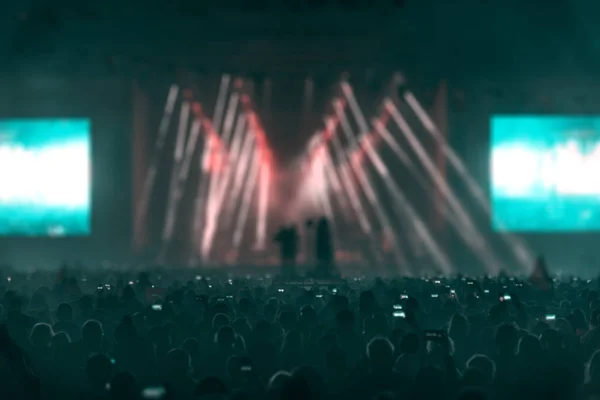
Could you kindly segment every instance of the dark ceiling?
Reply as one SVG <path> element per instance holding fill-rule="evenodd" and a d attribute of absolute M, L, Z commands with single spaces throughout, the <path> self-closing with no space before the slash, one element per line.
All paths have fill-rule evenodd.
<path fill-rule="evenodd" d="M 2 16 L 0 54 L 5 61 L 1 67 L 5 74 L 95 74 L 118 73 L 134 76 L 150 69 L 163 73 L 182 68 L 204 73 L 284 74 L 301 76 L 338 73 L 345 70 L 372 70 L 386 72 L 399 69 L 412 72 L 466 79 L 503 73 L 517 74 L 590 73 L 598 70 L 598 25 L 595 20 L 600 7 L 591 0 L 502 1 L 468 0 L 457 2 L 426 0 L 405 0 L 401 7 L 393 0 L 338 0 L 338 4 L 315 8 L 310 6 L 319 0 L 158 1 L 154 0 L 89 2 L 69 0 L 60 1 L 36 0 L 8 6 Z"/>

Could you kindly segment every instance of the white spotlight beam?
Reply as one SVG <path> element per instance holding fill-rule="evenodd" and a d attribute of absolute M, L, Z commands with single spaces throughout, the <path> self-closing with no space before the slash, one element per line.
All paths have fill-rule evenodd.
<path fill-rule="evenodd" d="M 222 145 L 216 155 L 217 159 L 216 163 L 218 166 L 216 173 L 212 177 L 209 187 L 209 193 L 208 214 L 213 218 L 218 212 L 219 204 L 218 206 L 220 190 L 225 173 L 222 169 L 223 161 L 227 158 L 228 144 L 232 129 L 233 123 L 233 119 L 235 118 L 237 103 L 239 96 L 236 92 L 231 97 L 228 105 L 222 134 L 220 136 Z M 215 129 L 215 133 L 218 135 L 219 131 Z"/>
<path fill-rule="evenodd" d="M 162 251 L 166 251 L 166 246 L 172 238 L 174 229 L 177 219 L 180 202 L 187 186 L 190 167 L 189 166 L 196 150 L 201 127 L 201 123 L 199 120 L 195 120 L 192 124 L 189 140 L 185 149 L 185 153 L 182 167 L 180 172 L 177 177 L 177 181 L 172 194 L 172 202 L 169 207 L 163 237 L 163 242 Z"/>
<path fill-rule="evenodd" d="M 345 157 L 340 140 L 336 136 L 336 132 L 339 125 L 339 119 L 327 116 L 324 120 L 325 130 L 317 131 L 309 141 L 306 151 L 306 162 L 311 168 L 314 156 L 322 151 L 327 190 L 332 187 L 340 206 L 343 216 L 350 221 L 353 212 L 356 216 L 361 230 L 370 240 L 371 251 L 380 260 L 380 250 L 373 239 L 371 224 L 367 218 L 348 166 Z M 333 214 L 331 203 L 327 204 L 326 194 L 319 194 L 313 191 L 312 199 L 316 208 L 322 208 L 326 215 Z M 337 99 L 332 102 L 333 107 L 339 106 L 343 111 L 343 106 Z M 338 161 L 340 167 L 335 167 L 330 150 Z M 332 146 L 327 145 L 331 140 Z M 326 210 L 331 207 L 331 211 Z"/>
<path fill-rule="evenodd" d="M 229 199 L 227 210 L 225 217 L 227 220 L 227 227 L 231 222 L 231 220 L 234 213 L 234 208 L 236 203 L 240 197 L 243 185 L 243 181 L 248 171 L 252 157 L 252 152 L 255 142 L 255 135 L 249 130 L 247 130 L 244 137 L 241 153 L 239 157 L 232 187 L 231 197 Z"/>
<path fill-rule="evenodd" d="M 179 176 L 179 180 L 180 184 L 185 183 L 189 175 L 191 164 L 197 145 L 202 124 L 200 120 L 196 119 L 193 123 L 189 138 L 185 150 L 185 157 L 184 157 Z"/>
<path fill-rule="evenodd" d="M 260 250 L 264 249 L 266 245 L 266 238 L 269 198 L 269 185 L 271 177 L 271 171 L 272 159 L 271 154 L 266 136 L 258 115 L 251 105 L 250 97 L 246 96 L 243 104 L 247 113 L 248 123 L 256 139 L 259 157 L 258 161 L 260 165 L 259 178 L 259 183 L 258 214 L 256 230 L 257 236 L 256 248 Z"/>
<path fill-rule="evenodd" d="M 341 183 L 337 174 L 332 164 L 331 158 L 330 158 L 325 150 L 323 153 L 323 164 L 325 176 L 327 177 L 330 182 L 330 185 L 336 195 L 342 196 L 342 188 Z M 345 202 L 344 200 L 344 204 L 348 204 Z"/>
<path fill-rule="evenodd" d="M 401 247 L 395 230 L 390 223 L 391 218 L 382 206 L 375 191 L 366 174 L 359 160 L 352 158 L 352 151 L 356 142 L 356 137 L 350 126 L 349 122 L 345 114 L 341 108 L 336 107 L 336 113 L 341 123 L 342 129 L 350 144 L 350 147 L 346 155 L 349 164 L 357 177 L 369 203 L 375 214 L 383 230 L 391 233 L 391 237 L 393 244 L 393 249 L 394 255 L 398 264 L 406 273 L 410 275 L 410 271 L 406 268 L 408 263 L 401 250 Z"/>
<path fill-rule="evenodd" d="M 215 111 L 212 122 L 213 129 L 217 132 L 220 132 L 223 115 L 224 110 L 227 97 L 228 88 L 231 80 L 231 77 L 228 75 L 223 75 L 221 79 L 218 96 L 216 102 Z"/>
<path fill-rule="evenodd" d="M 415 167 L 414 163 L 413 163 L 408 155 L 402 148 L 396 140 L 391 133 L 386 127 L 383 122 L 377 119 L 372 119 L 371 122 L 374 127 L 376 132 L 380 135 L 396 155 L 401 162 L 413 173 L 418 172 Z"/>
<path fill-rule="evenodd" d="M 378 260 L 381 261 L 381 246 L 379 246 L 374 237 L 373 229 L 364 209 L 358 193 L 358 190 L 353 180 L 350 167 L 350 162 L 347 158 L 347 156 L 342 147 L 341 141 L 338 136 L 334 134 L 331 138 L 332 145 L 336 158 L 338 161 L 342 183 L 346 190 L 350 202 L 356 214 L 362 231 L 369 240 L 371 249 Z"/>
<path fill-rule="evenodd" d="M 395 200 L 395 209 L 409 221 L 417 235 L 428 249 L 430 254 L 442 272 L 448 274 L 455 272 L 448 257 L 435 240 L 418 214 L 403 192 L 393 180 L 387 168 L 379 156 L 374 150 L 368 139 L 368 135 L 364 137 L 368 140 L 362 140 L 362 145 L 368 157 L 371 161 L 382 178 L 388 190 L 392 195 Z"/>
<path fill-rule="evenodd" d="M 392 134 L 381 120 L 374 118 L 370 121 L 376 131 L 392 149 L 399 159 L 404 164 L 414 177 L 419 186 L 427 193 L 433 193 L 434 191 L 433 186 L 427 181 L 423 175 L 415 166 L 408 156 L 408 155 L 400 146 Z M 449 219 L 453 219 L 454 215 L 448 214 L 445 216 Z M 446 205 L 444 204 L 442 209 L 446 209 Z"/>
<path fill-rule="evenodd" d="M 215 225 L 216 230 L 218 227 L 224 204 L 226 194 L 230 187 L 230 182 L 235 168 L 239 162 L 241 141 L 244 133 L 246 118 L 243 113 L 238 119 L 238 122 L 234 134 L 230 150 L 228 153 L 227 162 L 223 164 L 225 169 L 222 173 L 222 179 L 216 191 L 216 198 L 214 203 L 214 207 L 210 212 L 211 221 L 208 223 Z"/>
<path fill-rule="evenodd" d="M 165 223 L 163 227 L 162 238 L 163 242 L 167 242 L 171 240 L 174 223 L 176 208 L 178 185 L 178 178 L 182 163 L 186 138 L 190 109 L 190 105 L 187 101 L 182 103 L 179 120 L 178 130 L 174 152 L 169 185 L 167 208 Z"/>
<path fill-rule="evenodd" d="M 265 161 L 261 161 L 259 180 L 260 184 L 259 188 L 258 217 L 256 229 L 257 249 L 260 250 L 264 250 L 266 246 L 267 211 L 268 211 L 269 198 L 270 174 L 271 176 L 270 165 Z"/>
<path fill-rule="evenodd" d="M 214 188 L 218 179 L 218 175 L 219 171 L 210 164 L 215 162 L 215 158 L 217 159 L 216 163 L 220 162 L 220 157 L 215 154 L 221 151 L 212 135 L 218 135 L 220 131 L 226 104 L 228 91 L 231 80 L 231 78 L 228 74 L 222 75 L 214 113 L 212 121 L 207 129 L 208 138 L 207 143 L 209 148 L 204 153 L 202 159 L 202 166 L 204 173 L 203 180 L 199 189 L 200 200 L 196 203 L 198 209 L 197 224 L 196 231 L 202 230 L 202 243 L 204 242 L 209 221 L 210 210 L 214 207 L 213 202 Z M 200 254 L 204 257 L 205 252 L 200 244 Z"/>
<path fill-rule="evenodd" d="M 252 201 L 253 194 L 257 185 L 259 168 L 259 152 L 258 148 L 254 148 L 249 174 L 249 178 L 243 194 L 242 204 L 239 217 L 238 217 L 233 239 L 234 248 L 237 250 L 240 246 L 242 241 L 245 227 Z"/>
<path fill-rule="evenodd" d="M 387 127 L 380 119 L 372 118 L 371 123 L 375 130 L 374 132 L 378 133 L 383 138 L 384 135 L 388 138 L 383 140 L 387 144 L 393 143 L 394 148 L 391 148 L 400 160 L 409 170 L 421 188 L 427 193 L 433 193 L 434 190 L 432 186 L 423 175 L 415 166 L 413 162 L 409 159 L 407 154 L 401 148 Z M 373 139 L 374 133 L 363 134 L 358 139 L 357 143 L 352 150 L 352 153 L 359 151 L 361 146 L 360 141 Z M 449 220 L 456 218 L 451 214 L 446 214 L 446 218 Z M 372 140 L 372 146 L 377 147 L 378 143 Z M 442 204 L 443 210 L 447 210 L 447 204 Z M 402 155 L 398 154 L 399 149 Z"/>
<path fill-rule="evenodd" d="M 351 208 L 348 198 L 349 194 L 345 192 L 345 188 L 342 184 L 327 148 L 325 138 L 332 134 L 335 134 L 339 121 L 334 122 L 326 118 L 327 129 L 323 131 L 317 131 L 309 141 L 306 151 L 306 160 L 310 164 L 315 155 L 321 153 L 323 156 L 323 163 L 327 187 L 332 189 L 341 209 L 342 214 L 346 218 L 350 218 L 349 212 Z"/>
<path fill-rule="evenodd" d="M 207 135 L 203 148 L 201 157 L 199 161 L 199 168 L 201 172 L 201 180 L 198 186 L 195 200 L 194 211 L 193 239 L 194 247 L 197 251 L 197 255 L 201 255 L 201 250 L 200 246 L 201 240 L 201 234 L 206 220 L 204 210 L 206 206 L 207 202 L 208 188 L 211 177 L 211 172 L 209 164 L 213 145 L 211 135 Z"/>
<path fill-rule="evenodd" d="M 318 197 L 318 202 L 323 210 L 323 212 L 332 223 L 334 230 L 336 225 L 333 210 L 329 196 L 330 188 L 327 181 L 325 161 L 326 157 L 325 148 L 320 148 L 315 156 L 312 160 L 312 164 L 310 170 L 310 175 L 312 184 L 310 186 L 317 195 Z"/>
<path fill-rule="evenodd" d="M 382 178 L 388 189 L 396 201 L 396 210 L 399 211 L 407 217 L 416 233 L 427 247 L 432 257 L 442 271 L 447 274 L 453 272 L 452 266 L 444 251 L 439 246 L 414 208 L 407 199 L 405 195 L 392 179 L 388 169 L 373 148 L 369 140 L 362 140 L 361 143 L 367 155 Z M 343 82 L 342 87 L 361 130 L 365 133 L 368 132 L 368 127 L 351 89 L 347 83 Z M 368 139 L 368 135 L 361 136 Z"/>
<path fill-rule="evenodd" d="M 332 121 L 331 119 L 325 119 L 327 129 L 315 132 L 315 133 L 309 141 L 306 151 L 306 158 L 310 164 L 314 156 L 320 152 L 323 156 L 323 163 L 328 186 L 332 188 L 342 210 L 343 215 L 348 217 L 348 211 L 351 207 L 348 201 L 347 194 L 343 194 L 344 187 L 342 186 L 341 181 L 333 164 L 333 162 L 327 148 L 326 138 L 336 132 L 339 120 Z M 336 101 L 333 102 L 335 107 Z"/>
<path fill-rule="evenodd" d="M 223 138 L 222 140 L 225 146 L 228 147 L 230 138 L 233 131 L 233 125 L 235 120 L 237 107 L 239 100 L 239 93 L 233 93 L 230 98 L 226 115 L 223 128 Z"/>
<path fill-rule="evenodd" d="M 348 195 L 345 191 L 345 189 L 341 183 L 341 181 L 337 171 L 333 166 L 333 162 L 330 155 L 328 151 L 324 150 L 323 155 L 325 167 L 325 174 L 327 181 L 327 185 L 333 189 L 334 196 L 338 203 L 341 210 L 342 215 L 346 221 L 350 219 L 350 214 L 351 206 L 348 200 Z"/>
<path fill-rule="evenodd" d="M 485 264 L 488 273 L 493 274 L 497 274 L 502 268 L 501 264 L 496 258 L 483 237 L 468 214 L 460 203 L 454 192 L 443 178 L 424 148 L 410 127 L 397 108 L 390 99 L 386 99 L 384 103 L 386 108 L 407 139 L 436 186 L 440 188 L 441 192 L 457 217 L 461 226 L 455 226 L 457 233 L 462 237 L 465 242 Z"/>
<path fill-rule="evenodd" d="M 441 146 L 443 152 L 446 156 L 451 164 L 465 181 L 469 190 L 481 207 L 489 217 L 491 212 L 489 204 L 489 200 L 482 188 L 476 181 L 470 173 L 460 158 L 456 153 L 448 144 L 432 120 L 416 98 L 413 93 L 407 90 L 404 95 L 404 99 L 415 113 L 425 128 Z M 534 257 L 523 241 L 512 234 L 505 234 L 501 236 L 513 253 L 515 257 L 527 271 L 532 269 Z"/>
<path fill-rule="evenodd" d="M 374 233 L 361 202 L 350 172 L 349 169 L 349 163 L 346 159 L 346 155 L 342 147 L 340 139 L 335 134 L 331 140 L 336 158 L 338 160 L 340 171 L 342 177 L 341 181 L 345 188 L 352 207 L 353 207 L 358 218 L 359 225 L 365 234 L 370 236 Z"/>
<path fill-rule="evenodd" d="M 171 85 L 168 95 L 163 115 L 159 126 L 158 135 L 154 147 L 154 152 L 151 163 L 144 182 L 143 190 L 137 210 L 136 219 L 136 234 L 140 234 L 142 229 L 145 229 L 143 222 L 147 216 L 150 199 L 156 178 L 158 168 L 162 151 L 168 134 L 171 118 L 179 92 L 179 86 L 175 85 Z"/>

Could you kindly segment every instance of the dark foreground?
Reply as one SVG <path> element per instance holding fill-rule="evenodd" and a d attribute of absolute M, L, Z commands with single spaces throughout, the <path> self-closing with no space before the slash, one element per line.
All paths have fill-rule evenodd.
<path fill-rule="evenodd" d="M 320 285 L 275 282 L 267 278 L 235 279 L 171 273 L 144 273 L 134 276 L 100 272 L 87 276 L 63 269 L 59 274 L 35 273 L 2 277 L 2 324 L 0 328 L 0 398 L 5 399 L 291 399 L 485 399 L 591 399 L 600 396 L 600 299 L 597 281 L 522 281 L 504 278 L 490 280 L 452 279 L 407 279 L 391 281 L 352 279 Z"/>

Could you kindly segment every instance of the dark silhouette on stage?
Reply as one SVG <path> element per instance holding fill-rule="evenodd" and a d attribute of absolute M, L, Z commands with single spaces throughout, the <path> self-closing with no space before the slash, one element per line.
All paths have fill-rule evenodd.
<path fill-rule="evenodd" d="M 316 243 L 315 249 L 317 266 L 316 264 L 315 274 L 321 277 L 329 277 L 333 275 L 334 271 L 334 250 L 332 233 L 329 221 L 324 217 L 318 221 L 316 228 L 316 233 L 315 237 Z"/>
<path fill-rule="evenodd" d="M 278 243 L 280 248 L 280 260 L 283 276 L 293 276 L 296 272 L 295 268 L 296 264 L 298 249 L 298 234 L 296 226 L 292 225 L 293 226 L 286 226 L 281 228 L 274 238 L 274 241 Z"/>
<path fill-rule="evenodd" d="M 305 246 L 305 252 L 314 253 L 312 261 L 308 261 L 307 264 L 314 264 L 313 272 L 310 275 L 321 278 L 328 278 L 333 276 L 335 271 L 335 254 L 331 227 L 327 218 L 323 217 L 315 221 L 311 219 L 306 221 L 306 226 L 303 241 L 310 246 Z M 293 225 L 291 226 L 282 226 L 273 239 L 279 245 L 280 253 L 280 263 L 282 276 L 286 277 L 295 276 L 299 241 L 299 236 L 297 227 Z M 314 234 L 311 232 L 314 228 Z"/>

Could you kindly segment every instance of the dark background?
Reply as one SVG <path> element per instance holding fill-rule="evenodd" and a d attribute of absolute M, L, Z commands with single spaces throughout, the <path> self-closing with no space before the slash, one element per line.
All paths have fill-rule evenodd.
<path fill-rule="evenodd" d="M 444 1 L 325 1 L 325 7 L 313 7 L 321 2 L 301 1 L 238 1 L 216 2 L 194 1 L 106 1 L 91 5 L 80 1 L 51 2 L 39 0 L 7 5 L 0 18 L 1 116 L 6 117 L 45 116 L 89 116 L 93 122 L 94 234 L 89 240 L 69 239 L 1 240 L 0 245 L 4 260 L 33 259 L 57 260 L 78 257 L 119 259 L 128 255 L 131 242 L 131 173 L 132 87 L 134 80 L 148 95 L 152 110 L 162 108 L 169 83 L 197 81 L 200 96 L 215 96 L 221 73 L 239 74 L 255 81 L 256 99 L 261 99 L 261 83 L 272 82 L 272 106 L 265 123 L 279 161 L 285 163 L 294 157 L 318 123 L 331 88 L 342 72 L 348 71 L 366 110 L 373 108 L 394 71 L 404 71 L 412 88 L 425 104 L 430 104 L 441 80 L 448 82 L 449 138 L 479 182 L 488 188 L 489 116 L 498 113 L 523 113 L 598 114 L 600 103 L 597 74 L 600 69 L 600 37 L 595 19 L 599 6 L 593 1 L 465 1 L 455 6 Z M 526 237 L 535 250 L 546 253 L 560 268 L 595 269 L 594 251 L 598 234 L 580 234 L 567 236 L 531 234 Z M 301 112 L 305 78 L 312 77 L 316 86 L 313 115 L 306 124 Z M 156 132 L 158 115 L 148 115 L 148 133 Z M 491 236 L 486 218 L 474 212 L 475 217 Z M 464 192 L 455 176 L 450 178 L 460 194 Z"/>

